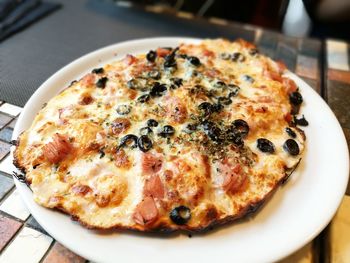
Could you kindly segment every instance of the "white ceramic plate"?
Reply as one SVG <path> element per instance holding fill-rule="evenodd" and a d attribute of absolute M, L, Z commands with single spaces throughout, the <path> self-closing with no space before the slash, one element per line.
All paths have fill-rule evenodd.
<path fill-rule="evenodd" d="M 79 255 L 97 262 L 137 262 L 168 263 L 189 262 L 195 258 L 195 262 L 226 262 L 229 258 L 230 262 L 268 262 L 280 259 L 292 253 L 313 239 L 329 223 L 340 203 L 345 191 L 348 179 L 349 161 L 347 146 L 341 127 L 331 110 L 318 94 L 302 80 L 292 73 L 287 73 L 299 86 L 305 101 L 305 105 L 302 110 L 310 124 L 305 130 L 307 138 L 307 151 L 301 164 L 285 186 L 280 188 L 272 198 L 255 217 L 237 222 L 204 235 L 195 235 L 191 238 L 184 234 L 166 236 L 121 232 L 100 233 L 86 229 L 71 220 L 69 216 L 41 207 L 33 202 L 31 191 L 23 184 L 16 182 L 19 191 L 31 213 L 47 232 L 64 245 Z M 72 81 L 79 78 L 94 68 L 121 57 L 128 53 L 134 54 L 144 52 L 159 46 L 176 46 L 180 42 L 198 42 L 199 39 L 177 38 L 160 38 L 144 39 L 120 43 L 103 48 L 82 57 L 58 71 L 40 87 L 26 104 L 14 130 L 14 139 L 23 131 L 28 128 L 41 106 Z"/>

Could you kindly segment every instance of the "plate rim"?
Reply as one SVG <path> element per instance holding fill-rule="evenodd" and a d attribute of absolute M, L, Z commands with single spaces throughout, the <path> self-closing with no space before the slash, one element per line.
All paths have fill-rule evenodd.
<path fill-rule="evenodd" d="M 115 43 L 98 49 L 88 53 L 72 61 L 57 71 L 44 82 L 40 86 L 32 95 L 23 108 L 22 113 L 31 109 L 30 107 L 41 95 L 46 93 L 48 88 L 47 88 L 49 84 L 58 80 L 55 79 L 67 71 L 89 58 L 97 55 L 102 52 L 105 52 L 110 49 L 117 49 L 121 46 L 144 43 L 145 45 L 148 42 L 152 43 L 166 41 L 179 41 L 197 42 L 204 39 L 187 37 L 176 36 L 174 37 L 157 37 L 136 39 Z M 313 233 L 308 236 L 305 241 L 295 245 L 288 253 L 276 252 L 273 256 L 266 259 L 270 260 L 279 260 L 298 250 L 317 236 L 326 226 L 330 222 L 339 206 L 344 195 L 349 177 L 348 175 L 346 179 L 344 176 L 345 183 L 341 192 L 340 190 L 336 200 L 337 206 L 334 206 L 327 219 L 324 220 L 324 224 L 318 226 L 318 228 L 315 228 Z M 53 238 L 66 246 L 74 252 L 85 257 L 93 260 L 100 259 L 99 257 L 91 258 L 91 256 L 82 252 L 78 247 L 72 246 L 60 238 L 58 238 L 52 232 L 41 219 L 36 215 L 37 213 L 29 201 L 25 197 L 25 186 L 14 178 L 15 183 L 22 199 L 33 216 Z M 331 115 L 337 125 L 336 129 L 341 136 L 337 139 L 341 141 L 344 147 L 343 150 L 347 157 L 344 166 L 345 170 L 349 171 L 349 160 L 348 147 L 343 130 L 342 129 L 338 120 L 333 112 L 328 105 L 319 94 L 302 79 L 294 73 L 288 71 L 286 74 L 292 78 L 296 79 L 311 91 L 316 97 L 322 101 L 322 105 Z M 12 137 L 15 140 L 20 133 L 20 127 L 25 114 L 21 114 L 18 119 Z M 54 97 L 57 94 L 51 94 L 50 98 Z M 13 155 L 13 149 L 11 149 L 11 155 Z M 85 71 L 80 73 L 86 73 L 87 67 Z M 56 91 L 61 90 L 56 87 Z"/>

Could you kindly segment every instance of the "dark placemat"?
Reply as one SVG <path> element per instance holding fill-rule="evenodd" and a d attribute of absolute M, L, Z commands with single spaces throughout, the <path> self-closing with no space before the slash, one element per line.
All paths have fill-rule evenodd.
<path fill-rule="evenodd" d="M 232 39 L 242 37 L 253 42 L 255 31 L 244 30 L 238 26 L 232 25 L 225 26 L 213 24 L 200 19 L 182 19 L 164 14 L 157 14 L 146 12 L 140 9 L 119 7 L 110 1 L 100 1 L 94 0 L 88 1 L 76 0 L 74 1 L 54 1 L 62 3 L 62 8 L 58 11 L 23 31 L 4 41 L 0 47 L 1 58 L 0 63 L 0 98 L 16 105 L 23 106 L 33 93 L 45 80 L 62 67 L 77 58 L 89 52 L 107 45 L 126 40 L 139 38 L 160 36 L 226 37 Z"/>

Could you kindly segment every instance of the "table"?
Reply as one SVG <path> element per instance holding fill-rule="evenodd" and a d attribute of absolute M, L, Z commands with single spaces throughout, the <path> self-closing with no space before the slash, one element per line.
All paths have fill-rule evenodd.
<path fill-rule="evenodd" d="M 131 7 L 131 3 L 123 2 L 118 5 L 104 1 L 62 1 L 63 8 L 22 32 L 1 43 L 0 50 L 1 57 L 0 96 L 0 262 L 85 262 L 85 260 L 64 247 L 47 234 L 29 213 L 15 188 L 11 175 L 13 168 L 9 152 L 12 131 L 23 106 L 35 89 L 54 72 L 77 57 L 103 46 L 124 40 L 145 37 L 178 35 L 198 37 L 225 37 L 231 39 L 241 37 L 257 44 L 261 52 L 277 60 L 282 60 L 288 68 L 302 78 L 326 100 L 338 118 L 349 143 L 350 139 L 350 91 L 349 44 L 338 40 L 299 39 L 285 36 L 269 30 L 215 18 L 207 20 L 196 18 L 186 13 L 171 13 L 149 6 L 145 8 L 147 12 L 139 8 Z M 314 240 L 282 262 L 350 262 L 350 226 L 347 220 L 350 210 L 350 196 L 345 196 L 341 208 L 329 226 Z M 350 195 L 349 186 L 346 195 Z"/>

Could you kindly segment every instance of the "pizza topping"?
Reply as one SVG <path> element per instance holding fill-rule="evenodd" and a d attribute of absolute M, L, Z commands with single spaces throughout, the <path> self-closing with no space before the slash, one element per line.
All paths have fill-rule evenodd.
<path fill-rule="evenodd" d="M 139 60 L 134 56 L 129 54 L 128 53 L 124 59 L 124 63 L 128 66 L 132 65 L 133 64 Z"/>
<path fill-rule="evenodd" d="M 119 135 L 121 133 L 125 132 L 130 128 L 131 124 L 129 120 L 130 119 L 122 118 L 116 118 L 111 124 L 111 132 L 115 135 Z"/>
<path fill-rule="evenodd" d="M 233 102 L 232 101 L 229 97 L 219 97 L 218 100 L 218 104 L 229 105 Z"/>
<path fill-rule="evenodd" d="M 254 48 L 249 50 L 249 54 L 252 56 L 254 56 L 258 54 L 259 54 L 259 53 L 258 49 Z"/>
<path fill-rule="evenodd" d="M 180 78 L 171 78 L 170 80 L 172 81 L 174 85 L 172 85 L 176 87 L 174 88 L 178 88 L 183 85 L 183 80 Z"/>
<path fill-rule="evenodd" d="M 137 136 L 132 134 L 129 134 L 121 138 L 120 143 L 118 148 L 128 147 L 131 148 L 136 148 L 138 145 L 138 138 Z"/>
<path fill-rule="evenodd" d="M 199 66 L 201 63 L 200 61 L 197 57 L 191 56 L 187 58 L 190 63 L 195 66 Z"/>
<path fill-rule="evenodd" d="M 174 136 L 175 130 L 172 126 L 168 125 L 165 125 L 162 129 L 160 133 L 158 135 L 165 138 L 167 137 L 171 137 L 173 134 Z"/>
<path fill-rule="evenodd" d="M 303 101 L 302 95 L 297 91 L 294 92 L 293 92 L 289 95 L 289 99 L 292 104 L 295 105 L 300 105 Z"/>
<path fill-rule="evenodd" d="M 104 89 L 108 80 L 108 79 L 107 77 L 103 77 L 99 79 L 96 83 L 96 87 L 103 89 Z"/>
<path fill-rule="evenodd" d="M 163 184 L 158 175 L 153 175 L 148 179 L 146 179 L 144 187 L 144 195 L 146 196 L 150 196 L 154 198 L 163 198 L 164 196 L 164 188 Z"/>
<path fill-rule="evenodd" d="M 182 206 L 175 207 L 175 208 L 171 210 L 170 215 L 169 215 L 171 220 L 176 224 L 179 225 L 183 225 L 187 223 L 191 218 L 191 211 L 188 207 L 181 205 Z"/>
<path fill-rule="evenodd" d="M 157 56 L 157 53 L 155 51 L 151 50 L 147 53 L 146 58 L 149 62 L 154 62 Z"/>
<path fill-rule="evenodd" d="M 171 48 L 166 48 L 162 47 L 164 48 L 158 48 L 156 51 L 156 55 L 160 57 L 164 57 L 170 53 L 171 52 Z"/>
<path fill-rule="evenodd" d="M 227 53 L 221 53 L 220 56 L 221 59 L 226 60 L 230 60 L 231 58 L 231 54 Z"/>
<path fill-rule="evenodd" d="M 96 74 L 100 74 L 104 73 L 104 69 L 102 67 L 100 68 L 96 68 L 92 70 L 92 73 Z"/>
<path fill-rule="evenodd" d="M 288 139 L 288 141 L 287 139 L 283 145 L 283 149 L 291 155 L 293 156 L 297 156 L 299 153 L 300 152 L 299 147 L 296 141 L 292 139 Z"/>
<path fill-rule="evenodd" d="M 159 80 L 161 78 L 161 74 L 160 72 L 156 70 L 153 70 L 147 73 L 147 75 L 148 77 L 153 79 L 155 80 Z"/>
<path fill-rule="evenodd" d="M 139 137 L 138 142 L 138 146 L 141 151 L 146 152 L 150 150 L 152 148 L 153 144 L 151 139 L 146 135 L 143 135 Z"/>
<path fill-rule="evenodd" d="M 245 57 L 242 53 L 236 52 L 232 54 L 231 59 L 232 61 L 237 62 L 243 62 L 245 61 Z"/>
<path fill-rule="evenodd" d="M 131 110 L 131 106 L 124 104 L 120 105 L 118 105 L 116 109 L 117 113 L 121 115 L 125 115 L 129 114 Z"/>
<path fill-rule="evenodd" d="M 154 97 L 161 97 L 167 90 L 167 86 L 164 84 L 160 84 L 159 82 L 155 82 L 150 92 L 150 95 Z"/>
<path fill-rule="evenodd" d="M 267 139 L 263 138 L 259 138 L 257 141 L 257 146 L 259 150 L 265 153 L 273 153 L 275 152 L 275 148 L 272 142 Z"/>
<path fill-rule="evenodd" d="M 294 116 L 294 123 L 297 125 L 304 126 L 308 126 L 309 123 L 308 122 L 305 118 L 303 114 L 302 118 L 298 119 L 298 118 Z"/>
<path fill-rule="evenodd" d="M 207 122 L 206 125 L 202 126 L 204 127 L 204 131 L 210 139 L 216 142 L 218 142 L 222 141 L 222 132 L 220 128 L 215 125 L 215 124 L 211 122 Z"/>
<path fill-rule="evenodd" d="M 78 103 L 81 105 L 88 105 L 92 103 L 93 101 L 93 97 L 92 99 L 91 95 L 87 94 L 82 94 L 82 95 Z"/>
<path fill-rule="evenodd" d="M 141 135 L 148 135 L 153 133 L 152 129 L 149 127 L 142 127 L 139 132 Z"/>
<path fill-rule="evenodd" d="M 141 95 L 141 96 L 137 98 L 137 101 L 141 103 L 145 103 L 145 102 L 149 101 L 150 97 L 148 94 L 143 94 L 145 95 Z"/>
<path fill-rule="evenodd" d="M 153 223 L 158 217 L 158 210 L 155 203 L 154 199 L 152 197 L 146 196 L 143 201 L 142 201 L 137 205 L 134 215 L 133 213 L 133 218 L 136 223 L 142 225 L 147 225 Z"/>
<path fill-rule="evenodd" d="M 247 136 L 249 132 L 249 126 L 247 122 L 241 119 L 236 119 L 238 120 L 233 121 L 232 125 L 237 133 L 243 138 L 247 137 Z"/>
<path fill-rule="evenodd" d="M 44 156 L 49 162 L 54 163 L 58 163 L 64 159 L 72 150 L 73 148 L 71 144 L 66 138 L 65 136 L 61 135 L 57 132 L 53 137 L 53 141 L 48 143 L 43 148 L 43 154 Z"/>
<path fill-rule="evenodd" d="M 160 171 L 162 167 L 162 159 L 160 156 L 150 153 L 146 153 L 142 155 L 141 160 L 142 170 L 144 174 L 152 174 L 156 173 Z"/>
<path fill-rule="evenodd" d="M 187 109 L 185 105 L 177 98 L 172 98 L 169 103 L 167 109 L 167 113 L 173 122 L 181 124 L 186 120 L 187 116 Z"/>
<path fill-rule="evenodd" d="M 71 188 L 72 192 L 78 195 L 82 195 L 83 196 L 85 195 L 92 190 L 89 186 L 80 184 L 79 184 L 77 185 L 76 185 Z"/>
<path fill-rule="evenodd" d="M 114 155 L 115 161 L 115 163 L 116 167 L 121 168 L 129 168 L 131 164 L 128 158 L 128 157 L 123 149 L 117 149 Z"/>
<path fill-rule="evenodd" d="M 237 164 L 233 166 L 229 163 L 225 163 L 225 159 L 223 163 L 220 167 L 219 171 L 222 175 L 223 173 L 224 178 L 222 186 L 224 190 L 233 193 L 237 192 L 242 187 L 244 183 L 247 178 L 245 174 L 243 173 L 242 168 L 240 164 Z"/>
<path fill-rule="evenodd" d="M 149 119 L 147 122 L 147 126 L 152 127 L 157 127 L 158 126 L 158 122 L 157 121 L 153 119 Z"/>
<path fill-rule="evenodd" d="M 206 117 L 210 115 L 213 111 L 212 104 L 208 102 L 201 102 L 203 103 L 199 104 L 198 108 L 201 112 L 201 115 L 204 117 Z"/>
<path fill-rule="evenodd" d="M 237 96 L 240 89 L 240 87 L 234 84 L 230 84 L 226 87 L 228 87 L 230 91 L 229 93 L 229 97 L 235 97 Z"/>
<path fill-rule="evenodd" d="M 288 135 L 293 138 L 296 138 L 296 134 L 291 128 L 287 127 L 286 126 L 285 130 Z"/>

